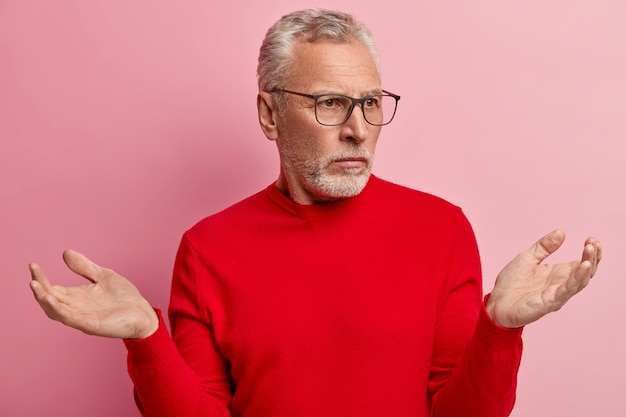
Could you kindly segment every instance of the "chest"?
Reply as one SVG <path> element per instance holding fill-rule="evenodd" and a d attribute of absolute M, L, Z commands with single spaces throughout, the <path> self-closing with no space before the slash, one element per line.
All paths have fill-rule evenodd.
<path fill-rule="evenodd" d="M 408 370 L 420 367 L 427 373 L 438 307 L 446 278 L 448 249 L 430 245 L 427 239 L 419 239 L 419 227 L 407 227 L 399 222 L 369 222 L 361 220 L 353 226 L 349 217 L 332 222 L 311 221 L 281 225 L 257 224 L 214 247 L 209 266 L 211 270 L 210 289 L 218 303 L 206 306 L 213 321 L 213 332 L 221 352 L 233 367 L 231 372 L 236 382 L 243 380 L 251 373 L 270 373 L 277 369 L 297 369 L 301 374 L 319 375 L 318 369 L 305 369 L 308 364 L 341 364 L 342 368 L 362 369 L 364 363 L 378 363 L 383 367 L 390 367 L 390 361 Z"/>

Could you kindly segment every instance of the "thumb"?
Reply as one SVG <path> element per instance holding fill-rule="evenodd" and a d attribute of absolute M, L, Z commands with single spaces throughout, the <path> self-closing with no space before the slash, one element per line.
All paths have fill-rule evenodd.
<path fill-rule="evenodd" d="M 537 259 L 539 263 L 540 263 L 557 250 L 559 249 L 565 240 L 565 231 L 558 229 L 549 233 L 538 240 L 530 249 L 531 254 Z"/>
<path fill-rule="evenodd" d="M 98 282 L 102 272 L 102 268 L 78 251 L 68 249 L 63 252 L 63 260 L 70 270 L 94 283 Z"/>

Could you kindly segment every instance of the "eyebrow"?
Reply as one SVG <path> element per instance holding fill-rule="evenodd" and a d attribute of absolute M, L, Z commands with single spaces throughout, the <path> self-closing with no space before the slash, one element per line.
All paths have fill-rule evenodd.
<path fill-rule="evenodd" d="M 336 92 L 321 90 L 317 92 L 311 93 L 311 95 L 339 95 L 349 97 L 353 97 L 344 92 Z M 382 89 L 373 89 L 375 90 L 370 90 L 364 94 L 360 96 L 361 98 L 371 96 L 384 94 Z"/>

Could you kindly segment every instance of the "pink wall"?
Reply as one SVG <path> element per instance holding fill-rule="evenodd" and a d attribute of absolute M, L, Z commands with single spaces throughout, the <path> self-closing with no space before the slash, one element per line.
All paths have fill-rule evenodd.
<path fill-rule="evenodd" d="M 48 320 L 34 303 L 28 288 L 27 263 L 36 259 L 59 284 L 80 283 L 64 269 L 59 254 L 70 246 L 132 278 L 154 305 L 166 308 L 173 258 L 181 233 L 196 221 L 267 185 L 278 175 L 274 145 L 264 139 L 255 119 L 255 70 L 257 49 L 267 27 L 283 13 L 303 7 L 324 6 L 351 11 L 371 25 L 382 49 L 384 87 L 403 96 L 396 120 L 382 132 L 375 171 L 379 176 L 440 195 L 464 207 L 474 225 L 484 261 L 486 291 L 501 266 L 543 233 L 560 226 L 570 234 L 559 260 L 578 257 L 584 237 L 592 233 L 603 240 L 607 255 L 593 284 L 562 310 L 527 329 L 515 416 L 626 416 L 623 394 L 626 378 L 623 355 L 626 350 L 624 257 L 626 169 L 626 7 L 623 1 L 497 1 L 367 2 L 352 0 L 246 2 L 86 1 L 4 1 L 0 2 L 0 312 L 0 416 L 136 416 L 121 342 L 85 336 Z"/>

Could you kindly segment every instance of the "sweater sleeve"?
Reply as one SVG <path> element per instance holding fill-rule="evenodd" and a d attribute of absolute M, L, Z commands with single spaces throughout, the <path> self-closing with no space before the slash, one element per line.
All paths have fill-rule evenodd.
<path fill-rule="evenodd" d="M 213 417 L 230 417 L 231 385 L 227 364 L 215 345 L 210 323 L 197 302 L 198 294 L 195 259 L 193 250 L 184 237 L 176 257 L 170 304 L 170 318 L 173 338 L 169 334 L 159 310 L 160 325 L 157 331 L 146 339 L 124 341 L 128 351 L 128 369 L 135 388 L 135 397 L 139 410 L 144 417 L 202 416 Z"/>
<path fill-rule="evenodd" d="M 506 329 L 495 324 L 487 314 L 482 294 L 480 263 L 477 246 L 471 227 L 464 216 L 450 268 L 451 283 L 443 300 L 435 335 L 431 374 L 428 388 L 431 416 L 436 417 L 504 417 L 509 415 L 514 405 L 518 371 L 521 359 L 522 346 L 521 329 Z"/>

